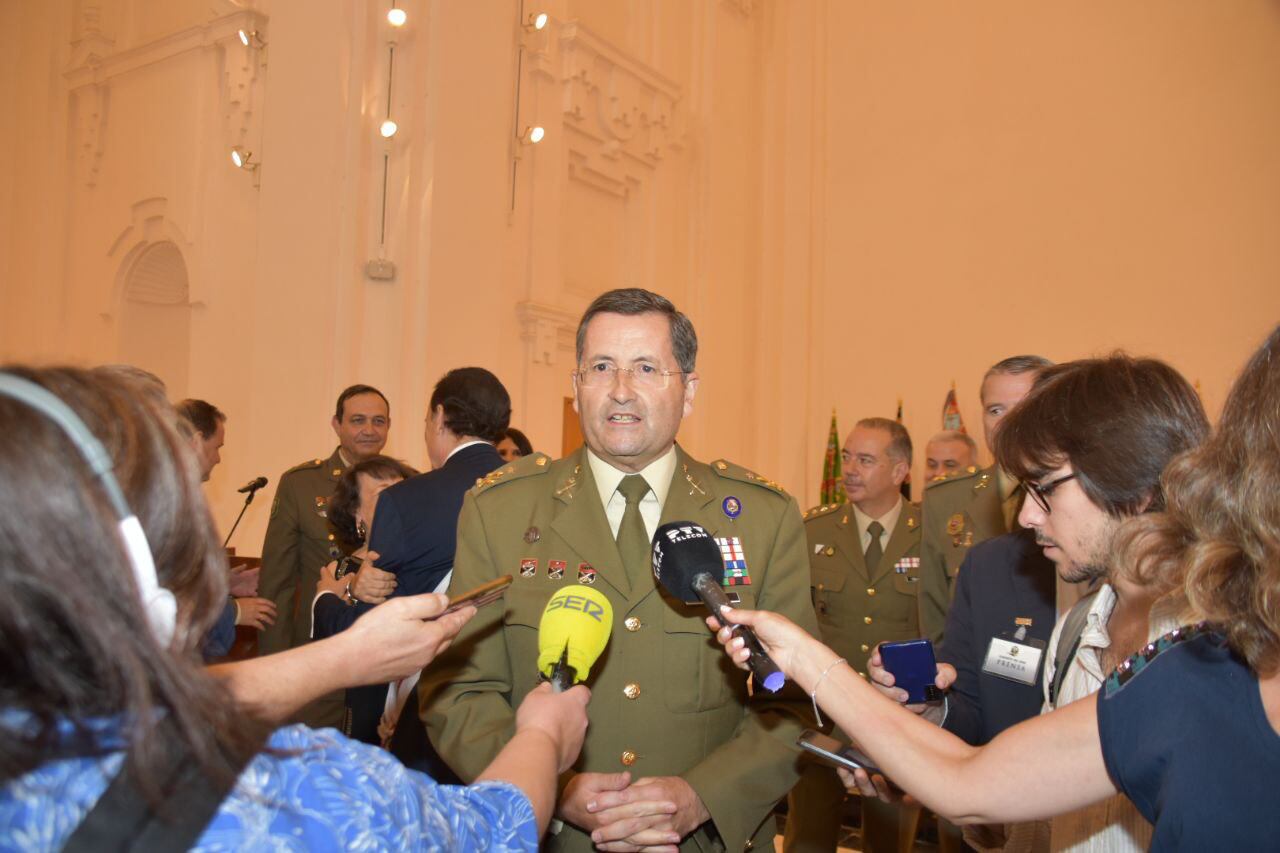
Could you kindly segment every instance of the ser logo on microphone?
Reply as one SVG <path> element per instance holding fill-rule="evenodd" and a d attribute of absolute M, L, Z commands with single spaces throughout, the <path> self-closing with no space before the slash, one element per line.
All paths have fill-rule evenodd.
<path fill-rule="evenodd" d="M 567 595 L 551 599 L 546 609 L 546 613 L 561 609 L 579 611 L 598 622 L 604 622 L 604 609 L 597 603 L 579 595 Z"/>

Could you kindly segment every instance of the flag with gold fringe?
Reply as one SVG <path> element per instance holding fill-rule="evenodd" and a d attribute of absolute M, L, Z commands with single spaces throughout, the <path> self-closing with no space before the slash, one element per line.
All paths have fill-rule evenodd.
<path fill-rule="evenodd" d="M 842 503 L 846 500 L 842 479 L 842 471 L 840 449 L 840 442 L 835 409 L 833 411 L 824 459 L 821 484 L 820 503 L 824 505 Z"/>
<path fill-rule="evenodd" d="M 942 414 L 942 429 L 947 430 L 957 430 L 963 433 L 967 432 L 964 426 L 960 410 L 957 402 L 955 385 L 954 380 L 944 402 Z"/>

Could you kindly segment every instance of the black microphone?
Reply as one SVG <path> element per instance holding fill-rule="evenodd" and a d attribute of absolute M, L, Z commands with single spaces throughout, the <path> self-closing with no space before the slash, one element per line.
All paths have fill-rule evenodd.
<path fill-rule="evenodd" d="M 652 563 L 654 576 L 666 590 L 681 601 L 692 604 L 700 600 L 723 626 L 724 620 L 720 607 L 731 604 L 723 590 L 724 566 L 720 547 L 704 528 L 694 522 L 678 521 L 662 525 L 655 533 L 652 544 Z M 731 626 L 734 637 L 742 637 L 750 655 L 747 662 L 756 683 L 775 693 L 785 684 L 786 678 L 769 656 L 752 630 L 745 625 Z"/>
<path fill-rule="evenodd" d="M 268 482 L 268 478 L 261 476 L 251 481 L 237 491 L 242 494 L 246 494 L 245 501 L 233 525 L 224 542 L 223 548 L 226 548 L 230 541 L 247 508 L 254 498 L 256 491 L 266 486 Z"/>
<path fill-rule="evenodd" d="M 249 482 L 244 486 L 237 490 L 240 494 L 251 494 L 264 487 L 268 484 L 268 477 L 261 476 Z"/>

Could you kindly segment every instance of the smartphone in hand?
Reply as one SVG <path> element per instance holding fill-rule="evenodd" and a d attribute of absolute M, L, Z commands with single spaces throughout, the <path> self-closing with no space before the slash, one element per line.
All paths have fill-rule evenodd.
<path fill-rule="evenodd" d="M 942 693 L 936 686 L 937 667 L 932 643 L 926 638 L 902 642 L 882 644 L 879 648 L 883 667 L 894 676 L 895 686 L 906 690 L 908 694 L 907 704 L 916 704 L 943 699 Z"/>
<path fill-rule="evenodd" d="M 466 606 L 483 607 L 502 598 L 506 590 L 513 581 L 513 575 L 507 574 L 455 596 L 451 596 L 449 605 L 441 615 L 445 615 L 456 611 Z"/>

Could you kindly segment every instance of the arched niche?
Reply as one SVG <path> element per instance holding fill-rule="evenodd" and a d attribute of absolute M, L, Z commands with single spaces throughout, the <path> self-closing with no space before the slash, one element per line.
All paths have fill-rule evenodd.
<path fill-rule="evenodd" d="M 186 397 L 190 364 L 191 338 L 191 303 L 187 267 L 181 251 L 174 242 L 166 240 L 141 245 L 128 255 L 123 264 L 123 285 L 117 323 L 118 340 L 117 345 L 118 360 L 153 372 L 165 382 L 171 400 Z"/>

